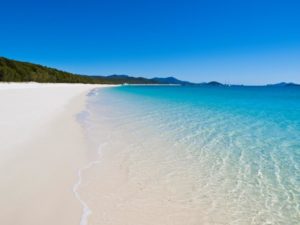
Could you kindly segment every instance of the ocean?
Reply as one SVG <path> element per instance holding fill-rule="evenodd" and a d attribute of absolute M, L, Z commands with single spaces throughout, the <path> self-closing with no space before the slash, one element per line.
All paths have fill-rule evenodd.
<path fill-rule="evenodd" d="M 300 87 L 246 87 L 230 86 L 226 87 L 184 86 L 121 86 L 117 87 L 96 89 L 89 94 L 85 111 L 80 114 L 79 120 L 83 127 L 90 147 L 88 154 L 92 164 L 82 172 L 82 179 L 79 191 L 80 197 L 90 212 L 84 224 L 127 225 L 200 225 L 204 224 L 249 225 L 300 225 Z"/>

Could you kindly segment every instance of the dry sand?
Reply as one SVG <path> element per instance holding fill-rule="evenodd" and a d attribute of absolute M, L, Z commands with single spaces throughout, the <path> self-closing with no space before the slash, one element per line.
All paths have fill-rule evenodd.
<path fill-rule="evenodd" d="M 77 181 L 77 170 L 87 163 L 86 145 L 80 125 L 76 121 L 76 114 L 84 108 L 84 102 L 86 94 L 95 87 L 102 87 L 106 85 L 61 84 L 14 83 L 10 84 L 0 83 L 0 90 L 0 164 L 0 224 L 13 225 L 64 225 L 79 224 L 82 211 L 82 206 L 73 194 L 72 187 Z"/>

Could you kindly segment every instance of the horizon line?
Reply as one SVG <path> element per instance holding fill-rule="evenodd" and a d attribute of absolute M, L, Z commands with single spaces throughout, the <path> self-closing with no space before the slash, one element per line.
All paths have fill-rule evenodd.
<path fill-rule="evenodd" d="M 236 83 L 232 83 L 222 82 L 217 80 L 203 81 L 198 81 L 196 82 L 184 79 L 184 80 L 179 79 L 175 76 L 170 75 L 164 76 L 153 76 L 150 78 L 146 76 L 140 75 L 136 75 L 120 74 L 114 73 L 106 75 L 102 75 L 98 74 L 97 75 L 93 74 L 82 74 L 74 72 L 70 72 L 66 70 L 55 67 L 49 66 L 42 64 L 26 61 L 9 58 L 4 56 L 0 56 L 0 58 L 2 58 L 19 62 L 33 64 L 40 66 L 46 67 L 52 69 L 58 70 L 72 74 L 82 76 L 95 76 L 99 77 L 120 76 L 124 76 L 138 78 L 142 78 L 152 80 L 150 79 L 159 78 L 165 78 L 163 79 L 170 78 L 174 78 L 180 81 L 185 82 L 186 82 L 197 85 L 198 84 L 203 84 L 207 83 L 216 82 L 221 84 L 225 86 L 257 86 L 255 87 L 261 86 L 265 86 L 281 84 L 285 84 L 300 85 L 300 83 L 298 83 L 291 81 L 280 81 L 272 83 L 273 82 L 268 83 L 258 84 L 252 84 Z"/>

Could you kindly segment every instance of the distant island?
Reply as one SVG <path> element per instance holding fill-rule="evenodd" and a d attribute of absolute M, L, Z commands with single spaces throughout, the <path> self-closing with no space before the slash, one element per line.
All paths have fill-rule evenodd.
<path fill-rule="evenodd" d="M 300 86 L 300 84 L 298 84 L 290 82 L 289 83 L 285 82 L 279 82 L 281 83 L 273 84 L 268 84 L 267 86 L 277 87 L 281 87 L 296 86 Z"/>
<path fill-rule="evenodd" d="M 136 77 L 125 75 L 94 76 L 78 74 L 71 73 L 41 65 L 36 64 L 27 62 L 23 62 L 10 59 L 4 57 L 0 57 L 0 82 L 28 82 L 51 83 L 74 83 L 97 84 L 146 84 L 169 85 L 200 86 L 230 86 L 216 81 L 198 83 L 194 83 L 187 81 L 183 81 L 178 79 L 174 77 L 168 77 L 164 78 L 156 77 L 152 78 Z M 276 84 L 270 84 L 266 86 L 276 87 L 291 86 L 300 86 L 300 85 L 293 83 L 287 83 L 284 82 Z M 239 85 L 229 85 L 232 86 L 241 86 Z"/>

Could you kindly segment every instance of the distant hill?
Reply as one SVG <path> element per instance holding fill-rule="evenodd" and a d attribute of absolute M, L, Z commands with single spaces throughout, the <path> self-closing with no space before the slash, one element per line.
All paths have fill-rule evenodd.
<path fill-rule="evenodd" d="M 9 58 L 0 57 L 0 81 L 5 82 L 29 82 L 31 81 L 45 83 L 79 83 L 102 84 L 122 84 L 126 83 L 131 84 L 170 84 L 173 82 L 159 82 L 159 80 L 140 77 L 134 77 L 126 75 L 95 76 L 90 76 L 75 74 L 52 68 L 36 64 L 8 59 Z M 180 81 L 175 78 L 177 84 Z"/>
<path fill-rule="evenodd" d="M 153 80 L 141 77 L 134 77 L 126 75 L 110 75 L 108 76 L 89 76 L 92 78 L 98 81 L 105 82 L 109 84 L 122 84 L 126 83 L 131 84 L 159 84 L 159 83 Z"/>
<path fill-rule="evenodd" d="M 0 82 L 31 82 L 29 81 L 44 83 L 78 83 L 101 84 L 160 84 L 164 85 L 171 84 L 182 85 L 205 86 L 229 86 L 218 82 L 214 81 L 203 83 L 194 83 L 180 80 L 174 77 L 168 77 L 162 78 L 158 77 L 150 78 L 152 79 L 141 77 L 134 77 L 126 75 L 95 76 L 90 76 L 71 73 L 41 65 L 13 60 L 4 57 L 0 57 Z M 300 84 L 282 82 L 281 83 L 266 85 L 272 87 L 300 87 Z"/>
<path fill-rule="evenodd" d="M 186 85 L 194 85 L 194 83 L 190 83 L 192 82 L 178 80 L 178 79 L 174 77 L 170 77 L 162 78 L 154 77 L 156 78 L 152 78 L 151 80 L 161 84 L 171 84 Z"/>
<path fill-rule="evenodd" d="M 212 82 L 207 82 L 198 84 L 198 85 L 205 86 L 228 86 L 226 85 L 225 85 L 216 81 L 210 81 Z"/>
<path fill-rule="evenodd" d="M 295 86 L 300 87 L 300 84 L 296 84 L 291 82 L 287 83 L 288 82 L 281 82 L 279 83 L 273 84 L 269 84 L 266 86 L 277 87 L 286 87 Z"/>
<path fill-rule="evenodd" d="M 36 64 L 26 62 L 22 62 L 5 58 L 0 56 L 0 81 L 7 82 L 29 82 L 31 81 L 45 83 L 78 83 L 101 84 L 121 84 L 125 83 L 132 84 L 159 84 L 155 81 L 150 79 L 139 77 L 132 77 L 125 75 L 98 76 L 87 76 L 83 75 L 75 74 L 52 68 Z"/>

